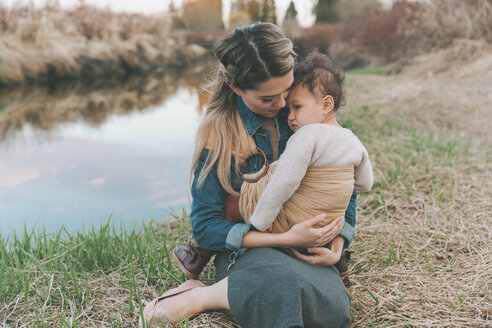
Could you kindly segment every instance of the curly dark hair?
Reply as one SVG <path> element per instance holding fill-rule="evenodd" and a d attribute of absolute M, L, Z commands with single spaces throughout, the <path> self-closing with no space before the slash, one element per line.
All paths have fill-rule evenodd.
<path fill-rule="evenodd" d="M 307 86 L 311 93 L 315 96 L 319 96 L 323 97 L 330 94 L 334 100 L 334 110 L 336 111 L 340 106 L 344 105 L 345 91 L 343 88 L 343 84 L 345 76 L 343 70 L 336 65 L 329 57 L 316 51 L 315 51 L 310 54 L 301 62 L 297 65 L 294 71 L 294 81 L 292 85 L 292 88 L 300 84 Z"/>

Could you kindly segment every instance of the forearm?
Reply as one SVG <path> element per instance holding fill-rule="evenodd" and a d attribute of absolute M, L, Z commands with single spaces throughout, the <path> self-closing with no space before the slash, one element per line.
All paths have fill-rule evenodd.
<path fill-rule="evenodd" d="M 289 242 L 284 233 L 267 233 L 256 231 L 249 231 L 245 236 L 242 241 L 242 247 L 248 248 L 261 247 L 290 247 Z"/>

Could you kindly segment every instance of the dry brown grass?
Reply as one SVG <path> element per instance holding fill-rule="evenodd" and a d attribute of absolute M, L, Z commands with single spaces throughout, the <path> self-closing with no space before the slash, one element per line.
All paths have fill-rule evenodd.
<path fill-rule="evenodd" d="M 492 131 L 486 127 L 492 125 L 490 106 L 492 85 L 471 79 L 463 80 L 401 76 L 350 76 L 348 108 L 344 118 L 361 137 L 368 148 L 374 167 L 376 185 L 372 191 L 360 197 L 357 229 L 358 233 L 351 247 L 355 251 L 352 269 L 352 308 L 355 327 L 489 327 L 492 321 L 492 302 L 489 295 L 492 281 L 492 252 L 490 244 L 492 237 L 492 168 L 490 164 L 492 157 Z"/>
<path fill-rule="evenodd" d="M 28 7 L 8 10 L 0 6 L 0 85 L 17 83 L 27 80 L 41 80 L 49 82 L 62 78 L 84 77 L 90 79 L 100 76 L 109 77 L 121 77 L 130 72 L 139 72 L 146 71 L 153 67 L 182 64 L 184 59 L 178 55 L 183 43 L 178 33 L 172 31 L 166 18 L 131 14 L 118 14 L 86 6 L 70 11 L 49 7 L 38 9 Z"/>
<path fill-rule="evenodd" d="M 429 53 L 401 62 L 396 65 L 396 70 L 402 70 L 407 75 L 411 75 L 417 77 L 427 77 L 435 75 L 444 76 L 450 79 L 459 79 L 470 78 L 476 82 L 481 81 L 485 83 L 492 81 L 492 43 L 488 43 L 483 40 L 455 39 L 449 47 L 442 49 L 438 49 Z"/>

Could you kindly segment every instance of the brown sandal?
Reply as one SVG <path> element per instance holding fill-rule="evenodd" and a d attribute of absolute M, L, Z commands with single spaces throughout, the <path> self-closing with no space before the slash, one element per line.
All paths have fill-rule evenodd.
<path fill-rule="evenodd" d="M 158 303 L 166 299 L 183 293 L 198 287 L 202 287 L 206 286 L 206 285 L 197 280 L 188 280 L 177 287 L 166 292 L 156 299 L 155 299 L 146 306 L 143 311 L 143 318 L 147 324 L 148 323 L 152 322 L 152 328 L 155 324 L 161 327 L 166 327 L 168 322 L 175 323 L 171 319 L 172 315 L 171 315 L 163 309 L 157 308 Z M 140 318 L 139 327 L 143 327 L 142 318 Z"/>

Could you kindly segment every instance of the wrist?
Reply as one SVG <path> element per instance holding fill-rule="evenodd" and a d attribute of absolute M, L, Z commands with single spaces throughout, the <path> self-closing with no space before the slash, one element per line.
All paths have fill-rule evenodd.
<path fill-rule="evenodd" d="M 284 233 L 270 233 L 271 236 L 272 234 L 273 240 L 274 240 L 276 244 L 275 246 L 278 247 L 292 247 L 293 245 L 292 241 L 289 238 L 289 234 L 286 232 L 282 232 Z"/>

